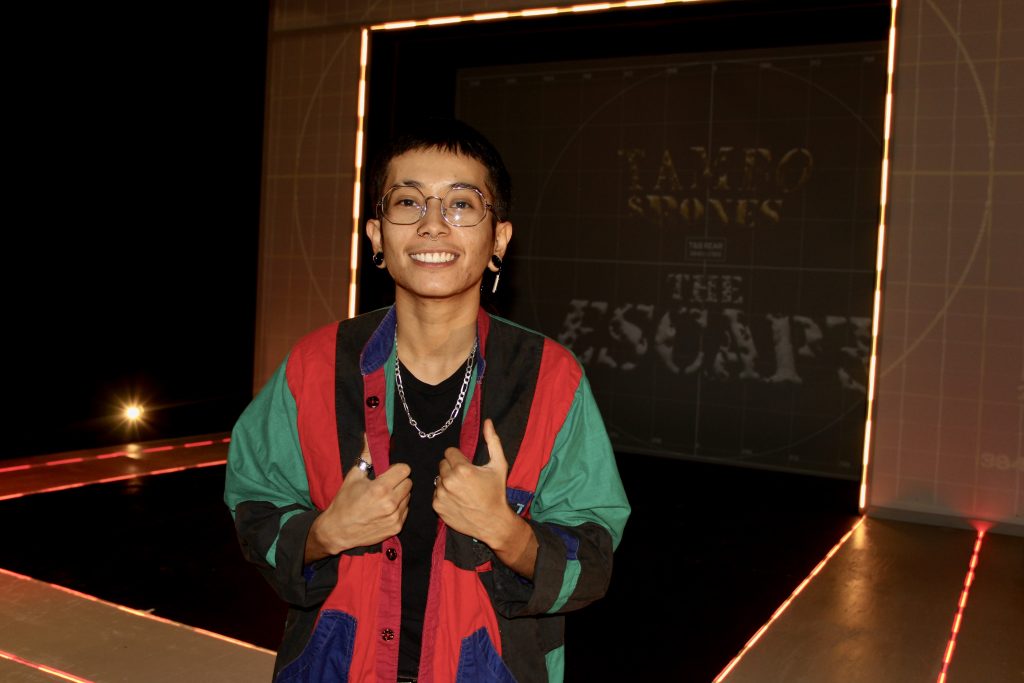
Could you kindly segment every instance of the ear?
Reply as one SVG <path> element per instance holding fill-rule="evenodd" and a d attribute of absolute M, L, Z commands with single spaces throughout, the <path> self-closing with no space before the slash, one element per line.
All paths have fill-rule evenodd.
<path fill-rule="evenodd" d="M 368 219 L 366 225 L 366 233 L 371 242 L 372 250 L 374 254 L 383 250 L 382 235 L 380 221 L 375 218 L 371 219 Z"/>
<path fill-rule="evenodd" d="M 493 254 L 498 256 L 500 259 L 504 259 L 508 244 L 511 239 L 513 231 L 513 227 L 511 221 L 504 221 L 496 223 L 494 234 L 494 241 Z M 497 272 L 498 269 L 490 260 L 487 267 L 493 272 Z"/>

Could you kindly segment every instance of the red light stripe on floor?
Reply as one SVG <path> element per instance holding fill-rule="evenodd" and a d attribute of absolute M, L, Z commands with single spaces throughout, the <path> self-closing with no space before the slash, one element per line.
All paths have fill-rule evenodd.
<path fill-rule="evenodd" d="M 173 450 L 175 446 L 168 445 L 166 446 L 162 446 L 149 448 L 140 450 L 143 453 L 151 453 L 167 451 Z"/>
<path fill-rule="evenodd" d="M 79 683 L 95 683 L 88 679 L 82 678 L 69 673 L 40 663 L 25 659 L 6 651 L 0 650 L 0 657 L 23 665 L 51 675 L 62 679 Z"/>
<path fill-rule="evenodd" d="M 115 452 L 96 456 L 97 460 L 109 459 L 119 457 L 123 457 L 128 455 L 128 453 L 124 451 Z"/>
<path fill-rule="evenodd" d="M 228 461 L 219 460 L 151 471 L 143 471 L 99 479 L 28 491 L 0 496 L 0 501 L 36 494 L 60 491 L 95 484 L 103 484 L 149 476 L 179 472 L 185 470 L 224 465 Z"/>
<path fill-rule="evenodd" d="M 178 466 L 180 467 L 169 468 L 147 472 L 146 475 L 157 475 L 178 472 L 183 471 L 188 468 L 184 466 Z"/>
<path fill-rule="evenodd" d="M 206 446 L 215 444 L 211 439 L 206 441 L 188 443 L 184 444 L 184 448 L 190 448 Z"/>
<path fill-rule="evenodd" d="M 24 465 L 12 466 L 4 468 L 0 468 L 0 473 L 19 471 L 32 468 L 31 465 L 26 464 Z"/>
<path fill-rule="evenodd" d="M 63 490 L 80 487 L 95 482 L 78 482 L 74 483 L 55 487 L 50 487 L 36 490 L 20 492 L 15 494 L 11 494 L 0 497 L 0 501 L 34 494 L 60 491 Z"/>
<path fill-rule="evenodd" d="M 45 466 L 56 466 L 75 463 L 79 463 L 84 461 L 84 457 L 77 457 L 47 462 L 46 461 Z"/>
<path fill-rule="evenodd" d="M 967 604 L 971 585 L 973 584 L 981 548 L 985 534 L 985 530 L 979 530 L 961 593 L 954 618 L 950 637 L 944 655 L 942 667 L 936 683 L 945 683 L 948 669 L 952 659 L 956 644 L 958 633 L 961 627 L 964 610 Z"/>
<path fill-rule="evenodd" d="M 820 572 L 865 520 L 863 515 L 833 547 L 791 594 L 775 611 L 769 619 L 747 642 L 742 649 L 713 681 L 713 683 L 721 683 L 747 652 L 763 635 L 768 629 L 783 613 L 793 601 Z"/>

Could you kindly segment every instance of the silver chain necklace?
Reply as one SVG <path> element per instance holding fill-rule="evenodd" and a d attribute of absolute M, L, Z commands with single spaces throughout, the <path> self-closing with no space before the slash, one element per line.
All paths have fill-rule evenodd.
<path fill-rule="evenodd" d="M 403 407 L 408 419 L 409 424 L 416 430 L 420 438 L 432 439 L 445 432 L 454 422 L 461 410 L 468 389 L 472 374 L 473 364 L 478 346 L 478 339 L 474 341 L 473 347 L 467 359 L 465 373 L 457 400 L 448 420 L 440 428 L 428 433 L 420 429 L 417 422 L 411 415 L 405 394 L 397 351 L 397 330 L 396 332 L 396 344 L 395 373 L 396 387 Z"/>

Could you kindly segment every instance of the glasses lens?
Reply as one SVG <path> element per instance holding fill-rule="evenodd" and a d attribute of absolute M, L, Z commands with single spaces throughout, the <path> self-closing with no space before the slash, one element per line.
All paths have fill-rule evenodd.
<path fill-rule="evenodd" d="M 425 197 L 416 187 L 397 186 L 390 189 L 383 197 L 382 202 L 384 217 L 392 223 L 406 225 L 418 222 L 424 214 Z"/>
<path fill-rule="evenodd" d="M 486 207 L 484 199 L 480 192 L 472 188 L 452 188 L 445 195 L 443 199 L 443 214 L 446 220 L 455 227 L 467 227 L 476 225 L 482 221 L 486 213 Z"/>

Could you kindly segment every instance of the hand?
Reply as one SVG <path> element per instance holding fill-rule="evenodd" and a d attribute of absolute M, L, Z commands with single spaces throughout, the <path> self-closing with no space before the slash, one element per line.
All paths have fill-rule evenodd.
<path fill-rule="evenodd" d="M 457 448 L 448 448 L 441 462 L 433 500 L 433 507 L 441 519 L 451 528 L 487 544 L 502 562 L 524 577 L 532 578 L 538 543 L 529 524 L 516 515 L 507 504 L 506 491 L 508 464 L 492 422 L 489 418 L 484 423 L 483 434 L 490 458 L 487 464 L 475 467 Z"/>
<path fill-rule="evenodd" d="M 315 520 L 307 536 L 305 562 L 309 562 L 339 553 L 352 548 L 376 544 L 398 533 L 401 529 L 408 514 L 408 505 L 412 486 L 410 466 L 398 462 L 372 480 L 359 467 L 352 467 L 345 476 L 342 485 L 328 507 Z M 361 458 L 372 463 L 365 435 Z"/>

